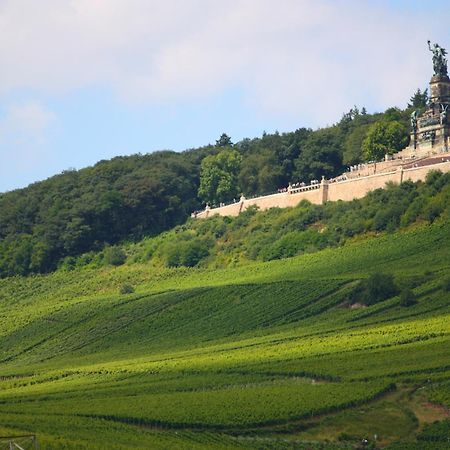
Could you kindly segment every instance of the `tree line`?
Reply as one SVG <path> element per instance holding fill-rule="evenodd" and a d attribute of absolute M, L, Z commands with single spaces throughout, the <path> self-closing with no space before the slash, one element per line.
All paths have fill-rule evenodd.
<path fill-rule="evenodd" d="M 127 241 L 136 241 L 145 236 L 153 236 L 184 222 L 192 211 L 200 209 L 207 203 L 214 205 L 231 201 L 242 194 L 248 196 L 272 193 L 291 182 L 318 179 L 322 176 L 333 177 L 344 171 L 347 165 L 377 158 L 401 149 L 407 144 L 410 109 L 423 107 L 425 93 L 418 90 L 405 110 L 392 108 L 383 113 L 369 114 L 363 109 L 353 108 L 332 126 L 316 130 L 302 128 L 286 133 L 264 133 L 260 138 L 244 139 L 234 144 L 229 136 L 223 134 L 214 144 L 181 152 L 163 151 L 148 154 L 114 158 L 80 170 L 69 170 L 43 181 L 34 183 L 25 188 L 0 194 L 0 277 L 48 272 L 56 269 L 65 258 L 101 250 L 108 246 Z"/>

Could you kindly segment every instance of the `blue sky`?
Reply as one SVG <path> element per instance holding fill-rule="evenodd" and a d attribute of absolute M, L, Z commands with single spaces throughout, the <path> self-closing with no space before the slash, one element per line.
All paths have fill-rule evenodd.
<path fill-rule="evenodd" d="M 431 56 L 425 44 L 428 38 L 450 49 L 450 3 L 445 1 L 427 1 L 213 0 L 0 0 L 0 22 L 2 33 L 0 54 L 0 192 L 18 188 L 70 168 L 81 168 L 118 155 L 150 152 L 161 149 L 181 150 L 213 142 L 224 131 L 235 141 L 273 131 L 290 131 L 302 126 L 318 128 L 335 122 L 355 104 L 374 112 L 395 105 L 403 107 L 415 88 L 425 88 L 432 73 Z"/>

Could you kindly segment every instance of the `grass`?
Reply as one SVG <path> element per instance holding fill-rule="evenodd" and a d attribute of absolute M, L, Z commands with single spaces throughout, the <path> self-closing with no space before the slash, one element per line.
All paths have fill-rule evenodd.
<path fill-rule="evenodd" d="M 223 269 L 159 269 L 141 264 L 94 270 L 86 269 L 22 278 L 0 279 L 0 434 L 28 432 L 37 433 L 43 448 L 350 448 L 365 436 L 377 434 L 378 446 L 401 442 L 405 449 L 423 441 L 431 447 L 434 428 L 428 429 L 426 423 L 445 418 L 445 406 L 449 406 L 450 299 L 442 284 L 450 274 L 449 223 L 442 222 L 388 235 L 355 241 L 342 247 L 287 259 Z M 375 271 L 392 272 L 400 285 L 412 288 L 418 303 L 407 308 L 400 306 L 398 296 L 369 307 L 351 309 L 344 303 L 355 282 Z M 128 295 L 119 292 L 125 282 L 136 290 Z M 445 436 L 444 424 L 435 434 Z"/>

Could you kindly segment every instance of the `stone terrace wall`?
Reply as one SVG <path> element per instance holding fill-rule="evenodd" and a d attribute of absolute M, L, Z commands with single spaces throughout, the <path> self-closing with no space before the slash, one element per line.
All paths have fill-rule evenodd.
<path fill-rule="evenodd" d="M 357 198 L 362 198 L 369 192 L 378 188 L 383 188 L 389 181 L 399 183 L 401 182 L 402 172 L 401 170 L 372 175 L 365 177 L 357 178 L 328 185 L 328 192 L 327 201 L 338 201 L 336 200 L 350 201 Z"/>
<path fill-rule="evenodd" d="M 280 193 L 248 199 L 228 205 L 203 211 L 197 214 L 195 218 L 206 218 L 218 214 L 224 216 L 237 216 L 240 212 L 253 205 L 258 206 L 262 211 L 274 207 L 282 207 L 280 208 L 296 206 L 300 201 L 305 199 L 315 204 L 319 204 L 323 203 L 323 190 L 321 185 L 319 185 L 313 189 L 307 190 L 300 192 L 289 193 L 287 192 Z"/>
<path fill-rule="evenodd" d="M 330 183 L 326 181 L 321 184 L 305 190 L 296 190 L 292 193 L 279 193 L 245 200 L 232 204 L 217 208 L 206 210 L 199 213 L 194 217 L 201 218 L 211 217 L 218 214 L 224 216 L 236 216 L 242 211 L 252 205 L 257 205 L 262 211 L 273 207 L 290 207 L 295 206 L 303 200 L 307 200 L 314 204 L 322 204 L 327 201 L 336 201 L 340 200 L 347 201 L 363 197 L 369 192 L 378 188 L 384 188 L 387 182 L 400 183 L 409 180 L 415 182 L 420 180 L 424 180 L 428 172 L 432 170 L 439 170 L 443 172 L 450 172 L 450 161 L 446 161 L 428 165 L 406 169 L 400 166 L 394 171 L 375 174 L 366 177 L 356 178 L 338 182 Z"/>

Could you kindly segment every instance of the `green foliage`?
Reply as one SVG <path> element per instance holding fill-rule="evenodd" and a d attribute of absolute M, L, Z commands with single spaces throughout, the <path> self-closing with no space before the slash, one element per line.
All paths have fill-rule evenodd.
<path fill-rule="evenodd" d="M 329 236 L 323 233 L 320 233 L 316 230 L 310 229 L 305 231 L 294 231 L 287 233 L 268 246 L 264 246 L 259 253 L 260 258 L 265 261 L 290 257 L 300 254 L 306 251 L 316 251 L 329 245 Z"/>
<path fill-rule="evenodd" d="M 386 300 L 398 294 L 398 289 L 394 280 L 394 278 L 391 274 L 377 273 L 379 272 L 371 274 L 367 279 L 360 281 L 356 287 L 349 293 L 349 301 L 354 304 L 359 303 L 367 305 L 372 305 Z"/>
<path fill-rule="evenodd" d="M 192 267 L 197 265 L 202 259 L 206 258 L 209 254 L 208 244 L 204 240 L 198 239 L 193 239 L 189 240 L 184 240 L 177 242 L 166 242 L 160 249 L 158 255 L 165 263 L 167 267 L 177 267 L 181 266 Z"/>
<path fill-rule="evenodd" d="M 125 263 L 126 259 L 126 254 L 122 248 L 115 246 L 111 247 L 107 247 L 104 251 L 104 260 L 105 264 L 115 266 L 119 266 Z"/>
<path fill-rule="evenodd" d="M 408 108 L 416 108 L 414 109 L 426 108 L 428 103 L 428 89 L 426 89 L 422 92 L 420 88 L 418 88 L 415 93 L 411 97 L 408 104 Z"/>
<path fill-rule="evenodd" d="M 133 286 L 127 283 L 124 283 L 121 287 L 119 291 L 119 293 L 123 295 L 128 294 L 134 293 L 134 289 Z"/>
<path fill-rule="evenodd" d="M 300 180 L 309 181 L 313 179 L 319 179 L 323 176 L 329 178 L 334 176 L 343 171 L 342 158 L 342 137 L 340 128 L 336 126 L 329 128 L 318 130 L 310 136 L 303 146 L 301 157 L 295 163 L 295 170 L 293 176 L 293 180 Z"/>
<path fill-rule="evenodd" d="M 230 137 L 225 133 L 222 133 L 222 134 L 216 142 L 216 147 L 231 147 L 233 144 Z"/>
<path fill-rule="evenodd" d="M 238 184 L 247 195 L 254 195 L 260 193 L 272 193 L 277 190 L 277 188 L 283 184 L 282 171 L 276 160 L 276 157 L 271 150 L 266 149 L 257 154 L 253 153 L 244 159 L 242 163 L 238 178 Z"/>
<path fill-rule="evenodd" d="M 33 184 L 27 188 L 0 195 L 0 276 L 52 271 L 65 257 L 78 255 L 94 250 L 99 252 L 106 244 L 113 245 L 126 239 L 135 240 L 145 235 L 153 235 L 184 221 L 197 206 L 196 195 L 198 183 L 199 164 L 193 161 L 191 153 L 158 152 L 150 155 L 138 155 L 115 158 L 109 161 L 101 161 L 94 166 L 78 171 L 67 171 L 42 182 Z"/>
<path fill-rule="evenodd" d="M 200 185 L 198 193 L 200 198 L 205 202 L 217 205 L 222 202 L 228 202 L 239 195 L 239 187 L 237 183 L 237 179 L 242 158 L 236 150 L 226 148 L 217 154 L 208 156 L 203 160 L 201 164 Z"/>
<path fill-rule="evenodd" d="M 386 119 L 375 123 L 368 129 L 367 134 L 362 144 L 363 155 L 366 161 L 375 160 L 382 160 L 386 154 L 390 155 L 403 149 L 408 144 L 408 134 L 407 129 L 404 124 L 396 120 L 387 121 Z"/>
<path fill-rule="evenodd" d="M 370 125 L 366 124 L 355 128 L 350 132 L 348 134 L 344 142 L 343 159 L 343 163 L 346 165 L 352 165 L 360 163 L 363 161 L 362 145 L 367 135 Z"/>

